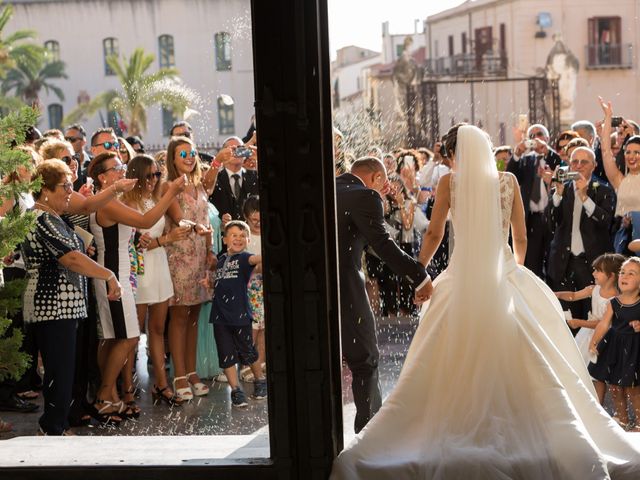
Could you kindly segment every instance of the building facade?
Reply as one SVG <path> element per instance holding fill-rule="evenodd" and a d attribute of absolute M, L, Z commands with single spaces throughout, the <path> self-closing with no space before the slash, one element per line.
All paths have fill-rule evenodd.
<path fill-rule="evenodd" d="M 78 103 L 93 98 L 101 92 L 120 87 L 117 78 L 105 63 L 106 56 L 113 53 L 129 57 L 138 46 L 157 57 L 151 73 L 164 66 L 178 68 L 181 83 L 197 92 L 199 99 L 189 108 L 195 111 L 188 119 L 193 126 L 198 143 L 218 143 L 230 135 L 244 136 L 250 125 L 254 101 L 253 61 L 250 4 L 249 0 L 153 0 L 143 1 L 119 0 L 13 0 L 14 16 L 7 29 L 7 34 L 19 29 L 31 29 L 37 32 L 38 38 L 54 57 L 65 62 L 68 79 L 54 82 L 64 91 L 64 102 L 51 94 L 41 93 L 42 115 L 40 128 L 59 128 L 64 116 L 75 108 Z M 160 146 L 168 142 L 168 130 L 175 119 L 173 113 L 156 106 L 148 110 L 147 132 L 143 135 L 146 144 Z M 113 121 L 113 116 L 105 111 L 83 122 L 88 133 Z"/>
<path fill-rule="evenodd" d="M 554 77 L 559 84 L 560 104 L 560 124 L 563 129 L 575 120 L 586 119 L 595 121 L 603 117 L 597 101 L 598 94 L 612 100 L 617 114 L 635 120 L 640 106 L 638 64 L 636 53 L 640 40 L 640 2 L 636 0 L 611 0 L 607 2 L 588 0 L 476 0 L 428 17 L 424 25 L 429 57 L 425 66 L 425 79 L 443 81 L 479 80 L 472 87 L 467 83 L 442 84 L 438 87 L 440 134 L 457 121 L 469 121 L 482 126 L 503 143 L 512 141 L 511 128 L 517 125 L 518 115 L 528 113 L 528 94 L 526 82 L 500 81 L 483 83 L 482 80 L 506 80 L 541 75 Z"/>

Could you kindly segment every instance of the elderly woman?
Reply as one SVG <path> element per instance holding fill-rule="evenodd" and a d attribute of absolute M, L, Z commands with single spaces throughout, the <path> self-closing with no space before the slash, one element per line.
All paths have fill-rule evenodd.
<path fill-rule="evenodd" d="M 34 230 L 28 234 L 21 247 L 27 273 L 28 282 L 24 295 L 24 322 L 32 325 L 36 344 L 41 353 L 45 372 L 43 385 L 44 413 L 39 419 L 40 433 L 47 435 L 67 435 L 69 426 L 68 420 L 73 380 L 77 323 L 86 317 L 86 276 L 106 281 L 109 298 L 116 300 L 121 296 L 121 287 L 113 272 L 101 266 L 85 255 L 83 242 L 60 216 L 68 209 L 72 193 L 72 174 L 68 166 L 60 160 L 50 160 L 39 164 L 33 177 L 41 180 L 41 191 L 33 193 L 35 200 L 36 225 Z"/>

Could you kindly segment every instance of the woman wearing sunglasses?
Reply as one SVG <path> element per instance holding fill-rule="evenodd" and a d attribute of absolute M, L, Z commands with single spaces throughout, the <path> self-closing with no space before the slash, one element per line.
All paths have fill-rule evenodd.
<path fill-rule="evenodd" d="M 164 234 L 165 219 L 163 215 L 150 229 L 138 229 L 136 236 L 139 236 L 136 246 L 144 268 L 139 269 L 137 279 L 136 304 L 139 324 L 142 332 L 148 312 L 148 326 L 147 330 L 150 355 L 155 377 L 152 393 L 155 403 L 163 402 L 169 405 L 182 405 L 182 400 L 174 394 L 168 383 L 165 366 L 164 334 L 169 302 L 174 293 L 169 268 L 165 246 L 184 239 L 192 231 L 192 227 L 178 227 Z M 156 206 L 160 199 L 162 174 L 156 161 L 149 155 L 135 155 L 128 165 L 126 177 L 137 179 L 136 187 L 122 196 L 122 202 L 144 214 Z M 134 362 L 133 351 L 130 355 L 130 365 Z M 173 202 L 171 209 L 178 206 Z"/>
<path fill-rule="evenodd" d="M 118 149 L 122 163 L 124 164 L 128 164 L 132 158 L 136 155 L 136 153 L 132 146 L 122 137 L 117 137 L 119 144 Z"/>
<path fill-rule="evenodd" d="M 131 269 L 131 263 L 129 257 L 129 244 L 135 229 L 150 229 L 157 223 L 173 203 L 176 195 L 184 189 L 185 177 L 179 177 L 168 184 L 165 192 L 155 205 L 144 214 L 117 199 L 111 202 L 90 217 L 90 227 L 97 245 L 98 263 L 105 265 L 112 265 L 116 275 L 121 280 L 123 291 L 121 302 L 109 301 L 103 282 L 95 282 L 100 324 L 98 329 L 102 340 L 98 354 L 98 361 L 102 374 L 102 384 L 96 395 L 95 411 L 107 414 L 116 414 L 126 418 L 139 416 L 139 409 L 134 403 L 134 392 L 131 374 L 131 365 L 125 360 L 137 345 L 140 331 L 132 286 L 128 280 Z M 106 189 L 123 178 L 127 170 L 116 152 L 110 151 L 97 155 L 92 161 L 89 167 L 89 172 L 99 190 Z M 122 370 L 124 402 L 131 405 L 125 405 L 121 400 L 116 388 L 116 378 Z"/>
<path fill-rule="evenodd" d="M 187 137 L 181 136 L 172 138 L 168 146 L 166 162 L 168 181 L 185 175 L 188 179 L 186 190 L 176 197 L 185 220 L 208 227 L 198 232 L 192 232 L 186 239 L 178 241 L 167 246 L 168 261 L 174 288 L 174 296 L 170 303 L 169 342 L 174 369 L 174 389 L 177 395 L 184 400 L 192 400 L 194 395 L 199 396 L 207 395 L 209 389 L 201 380 L 196 371 L 196 359 L 199 315 L 202 304 L 211 299 L 211 293 L 199 280 L 203 280 L 207 277 L 208 266 L 216 260 L 211 250 L 212 239 L 208 211 L 208 198 L 214 187 L 220 165 L 215 163 L 203 176 L 201 163 L 193 142 Z M 173 224 L 166 228 L 172 228 L 177 225 Z"/>
<path fill-rule="evenodd" d="M 73 193 L 70 170 L 64 162 L 56 159 L 42 162 L 36 169 L 34 177 L 42 181 L 40 192 L 34 192 L 36 219 L 36 227 L 27 236 L 21 247 L 27 272 L 28 283 L 24 296 L 24 321 L 31 326 L 37 347 L 41 353 L 45 371 L 43 383 L 44 412 L 39 420 L 40 434 L 55 435 L 66 435 L 69 427 L 68 417 L 72 398 L 77 325 L 87 317 L 85 298 L 86 294 L 86 277 L 99 279 L 105 287 L 105 293 L 109 299 L 115 301 L 120 298 L 121 290 L 120 284 L 112 271 L 98 264 L 85 255 L 83 241 L 60 216 L 67 210 Z"/>

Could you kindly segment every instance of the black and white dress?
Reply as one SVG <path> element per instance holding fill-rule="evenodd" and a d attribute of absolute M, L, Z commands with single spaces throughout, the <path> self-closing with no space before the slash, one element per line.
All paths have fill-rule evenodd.
<path fill-rule="evenodd" d="M 96 213 L 90 214 L 90 228 L 97 246 L 97 262 L 101 265 L 115 273 L 122 289 L 121 299 L 117 301 L 108 301 L 106 281 L 96 280 L 95 286 L 99 317 L 98 332 L 100 337 L 104 339 L 123 339 L 139 337 L 140 333 L 133 290 L 129 278 L 131 270 L 131 264 L 129 254 L 129 242 L 134 232 L 132 227 L 118 223 L 108 227 L 101 227 L 96 218 Z"/>

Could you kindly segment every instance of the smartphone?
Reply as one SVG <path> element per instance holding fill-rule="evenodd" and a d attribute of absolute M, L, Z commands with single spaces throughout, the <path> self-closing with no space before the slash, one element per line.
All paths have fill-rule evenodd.
<path fill-rule="evenodd" d="M 529 126 L 528 114 L 519 114 L 518 117 L 518 127 L 522 132 L 526 133 L 527 130 Z"/>
<path fill-rule="evenodd" d="M 235 149 L 234 156 L 240 158 L 244 158 L 246 159 L 252 156 L 252 150 L 249 148 L 243 146 L 239 146 Z"/>
<path fill-rule="evenodd" d="M 623 121 L 623 117 L 619 116 L 613 116 L 611 119 L 611 126 L 612 128 L 616 128 L 620 126 L 621 125 Z"/>

